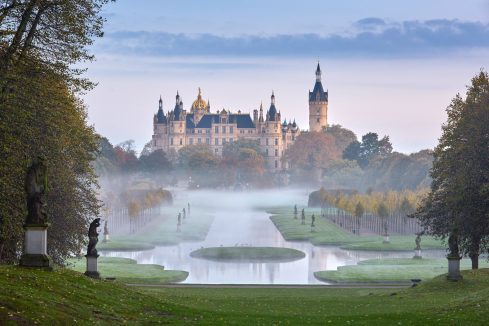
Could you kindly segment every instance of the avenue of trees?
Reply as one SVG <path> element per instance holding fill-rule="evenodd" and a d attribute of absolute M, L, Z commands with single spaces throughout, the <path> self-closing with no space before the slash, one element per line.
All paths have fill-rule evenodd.
<path fill-rule="evenodd" d="M 24 231 L 22 227 L 27 213 L 24 185 L 27 168 L 34 157 L 41 156 L 45 157 L 48 170 L 48 183 L 47 210 L 50 227 L 48 234 L 48 253 L 57 262 L 70 255 L 79 252 L 85 240 L 88 222 L 99 213 L 100 204 L 96 197 L 97 182 L 91 162 L 95 159 L 99 141 L 94 131 L 87 123 L 85 106 L 77 95 L 90 89 L 93 85 L 82 76 L 80 70 L 73 68 L 76 64 L 93 58 L 86 50 L 95 37 L 101 36 L 103 19 L 100 15 L 101 8 L 108 1 L 96 0 L 69 1 L 65 0 L 8 0 L 0 2 L 0 143 L 2 147 L 0 158 L 0 188 L 2 192 L 0 199 L 0 263 L 11 263 L 17 261 L 22 248 Z"/>
<path fill-rule="evenodd" d="M 472 268 L 477 269 L 479 255 L 489 249 L 489 77 L 486 71 L 482 71 L 472 79 L 464 98 L 458 94 L 447 108 L 448 120 L 443 126 L 443 133 L 439 143 L 433 154 L 434 158 L 433 167 L 430 174 L 432 179 L 431 190 L 415 214 L 429 233 L 442 238 L 449 238 L 453 248 L 450 255 L 460 254 L 469 256 L 472 261 Z"/>

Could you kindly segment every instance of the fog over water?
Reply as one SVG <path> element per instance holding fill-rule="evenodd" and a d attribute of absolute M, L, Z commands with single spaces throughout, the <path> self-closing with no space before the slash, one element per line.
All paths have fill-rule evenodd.
<path fill-rule="evenodd" d="M 307 189 L 278 190 L 266 191 L 235 192 L 229 191 L 175 191 L 175 208 L 184 207 L 187 202 L 191 202 L 191 214 L 187 219 L 196 219 L 204 213 L 213 215 L 214 219 L 206 239 L 199 242 L 187 242 L 171 246 L 159 246 L 152 250 L 137 252 L 111 253 L 107 255 L 136 259 L 138 263 L 163 265 L 167 270 L 184 270 L 189 272 L 189 276 L 184 283 L 211 284 L 325 284 L 315 279 L 314 272 L 322 270 L 336 270 L 339 266 L 355 264 L 360 260 L 391 257 L 412 257 L 412 252 L 401 252 L 381 253 L 358 251 L 346 251 L 334 246 L 322 247 L 314 246 L 307 242 L 295 242 L 285 241 L 270 219 L 270 214 L 266 213 L 264 207 L 290 206 L 291 212 L 294 205 L 307 205 Z M 218 247 L 221 246 L 264 246 L 293 248 L 304 252 L 307 257 L 291 262 L 221 262 L 189 257 L 192 251 L 205 247 Z M 440 254 L 433 252 L 423 254 L 423 256 Z"/>

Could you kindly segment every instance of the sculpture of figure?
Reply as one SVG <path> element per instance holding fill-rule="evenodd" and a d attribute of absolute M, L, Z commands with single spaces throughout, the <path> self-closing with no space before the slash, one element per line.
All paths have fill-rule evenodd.
<path fill-rule="evenodd" d="M 187 209 L 188 207 L 187 211 L 189 216 L 190 216 L 190 203 L 188 203 L 187 207 L 188 205 Z"/>
<path fill-rule="evenodd" d="M 315 225 L 315 215 L 313 214 L 311 218 L 312 219 L 311 226 L 312 227 L 316 226 Z"/>
<path fill-rule="evenodd" d="M 416 233 L 416 237 L 415 242 L 416 246 L 415 250 L 421 250 L 420 244 L 421 242 L 421 237 L 424 233 L 424 231 L 423 231 Z"/>
<path fill-rule="evenodd" d="M 46 197 L 48 189 L 47 168 L 43 157 L 40 157 L 33 159 L 32 165 L 28 168 L 25 183 L 25 187 L 27 202 L 28 214 L 25 222 L 27 225 L 32 224 L 44 224 L 47 222 L 46 203 Z"/>
<path fill-rule="evenodd" d="M 92 222 L 89 227 L 88 238 L 89 236 L 89 242 L 87 250 L 87 256 L 89 256 L 98 257 L 98 253 L 96 247 L 96 246 L 98 242 L 98 234 L 97 229 L 100 225 L 100 218 L 95 218 Z"/>
<path fill-rule="evenodd" d="M 186 211 L 184 207 L 183 209 L 183 219 L 187 218 L 186 217 Z"/>
<path fill-rule="evenodd" d="M 178 220 L 177 225 L 180 226 L 181 224 L 181 213 L 178 213 Z"/>
<path fill-rule="evenodd" d="M 104 228 L 104 235 L 108 235 L 109 233 L 107 222 L 108 221 L 105 221 Z"/>
<path fill-rule="evenodd" d="M 302 209 L 301 216 L 302 224 L 305 224 L 305 213 L 304 209 Z"/>
<path fill-rule="evenodd" d="M 458 234 L 457 236 L 456 232 L 452 232 L 449 237 L 448 239 L 449 251 L 449 257 L 460 257 L 458 242 Z"/>
<path fill-rule="evenodd" d="M 388 222 L 386 221 L 384 221 L 383 226 L 384 232 L 384 236 L 387 236 L 388 234 Z"/>

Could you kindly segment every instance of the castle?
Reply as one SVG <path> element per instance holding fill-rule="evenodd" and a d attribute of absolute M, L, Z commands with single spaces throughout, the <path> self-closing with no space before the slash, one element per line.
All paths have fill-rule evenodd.
<path fill-rule="evenodd" d="M 223 147 L 227 142 L 232 142 L 238 139 L 248 139 L 255 140 L 259 145 L 266 158 L 267 164 L 270 169 L 277 172 L 288 168 L 288 164 L 284 159 L 284 151 L 290 147 L 301 132 L 295 121 L 281 122 L 281 113 L 277 109 L 275 103 L 275 96 L 272 91 L 270 106 L 264 116 L 263 105 L 253 111 L 253 117 L 248 113 L 237 112 L 233 113 L 224 109 L 215 113 L 210 113 L 210 103 L 203 100 L 200 88 L 196 99 L 192 104 L 188 113 L 183 107 L 183 102 L 177 91 L 175 107 L 165 115 L 163 109 L 163 102 L 160 96 L 158 110 L 153 119 L 152 150 L 161 149 L 167 153 L 173 150 L 177 152 L 185 146 L 196 144 L 207 144 L 216 155 L 221 155 Z M 313 91 L 309 91 L 309 131 L 320 131 L 327 126 L 328 92 L 324 91 L 321 81 L 321 70 L 318 62 L 316 73 L 316 81 Z"/>

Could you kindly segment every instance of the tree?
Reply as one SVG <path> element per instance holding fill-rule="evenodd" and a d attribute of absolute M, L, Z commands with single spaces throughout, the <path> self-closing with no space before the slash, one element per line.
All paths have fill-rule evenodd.
<path fill-rule="evenodd" d="M 341 153 L 335 145 L 334 137 L 323 133 L 315 132 L 303 133 L 298 136 L 295 142 L 286 152 L 286 157 L 291 165 L 292 171 L 295 175 L 296 178 L 303 182 L 308 181 L 318 181 L 320 178 L 323 170 L 328 168 L 332 162 L 340 158 Z"/>
<path fill-rule="evenodd" d="M 385 202 L 381 202 L 378 206 L 377 209 L 377 213 L 378 215 L 383 221 L 384 236 L 386 237 L 388 236 L 388 224 L 387 217 L 389 216 L 389 212 L 387 206 L 383 203 Z M 388 242 L 387 237 L 386 240 L 384 240 L 384 242 Z"/>
<path fill-rule="evenodd" d="M 81 80 L 73 78 L 81 73 L 79 69 L 73 68 L 74 64 L 81 61 L 92 60 L 93 56 L 89 54 L 87 47 L 93 44 L 93 38 L 103 36 L 102 28 L 104 20 L 100 13 L 103 6 L 110 1 L 108 0 L 7 0 L 2 2 L 0 9 L 0 43 L 5 45 L 0 57 L 0 74 L 7 73 L 23 62 L 28 63 L 33 56 L 38 59 L 41 64 L 48 66 L 65 79 L 69 86 L 75 86 L 81 89 L 85 89 L 91 85 L 87 80 Z"/>
<path fill-rule="evenodd" d="M 168 171 L 172 168 L 171 164 L 166 155 L 165 151 L 159 149 L 154 151 L 147 155 L 142 155 L 139 159 L 140 164 L 140 169 L 142 172 L 153 173 Z"/>
<path fill-rule="evenodd" d="M 252 184 L 259 183 L 265 172 L 265 159 L 260 149 L 258 142 L 247 139 L 241 139 L 236 141 L 226 143 L 223 147 L 223 156 L 220 164 L 222 171 L 224 171 L 228 178 L 227 183 L 232 184 L 236 183 L 237 181 Z"/>
<path fill-rule="evenodd" d="M 371 132 L 362 136 L 362 142 L 354 141 L 343 151 L 343 159 L 356 160 L 361 167 L 364 168 L 375 158 L 380 158 L 387 157 L 392 151 L 392 144 L 391 144 L 388 136 L 384 136 L 380 141 L 377 134 Z"/>
<path fill-rule="evenodd" d="M 354 132 L 348 129 L 344 128 L 340 125 L 332 125 L 327 127 L 324 131 L 324 133 L 333 137 L 335 142 L 336 146 L 341 153 L 353 142 L 358 140 Z"/>
<path fill-rule="evenodd" d="M 354 214 L 357 219 L 357 233 L 359 236 L 360 232 L 360 218 L 364 215 L 365 211 L 365 209 L 361 202 L 358 202 L 356 206 L 355 207 L 355 212 Z"/>
<path fill-rule="evenodd" d="M 432 181 L 430 192 L 418 209 L 415 214 L 421 221 L 427 232 L 444 239 L 450 238 L 451 256 L 459 252 L 463 255 L 468 255 L 472 261 L 472 268 L 477 270 L 479 254 L 488 249 L 489 224 L 489 80 L 487 72 L 482 71 L 473 78 L 464 100 L 460 95 L 456 95 L 447 109 L 448 119 L 442 128 L 443 132 L 439 143 L 433 152 L 434 160 L 431 172 Z"/>

